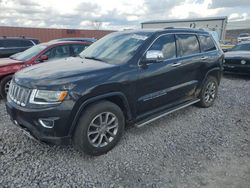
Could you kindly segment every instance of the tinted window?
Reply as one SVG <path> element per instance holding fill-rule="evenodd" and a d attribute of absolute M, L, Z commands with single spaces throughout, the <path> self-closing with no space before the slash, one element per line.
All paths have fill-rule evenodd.
<path fill-rule="evenodd" d="M 179 46 L 177 47 L 179 48 L 178 51 L 179 51 L 181 56 L 183 56 L 195 54 L 200 52 L 199 47 L 199 45 L 196 35 L 188 34 L 178 34 L 177 37 Z"/>
<path fill-rule="evenodd" d="M 78 44 L 73 44 L 72 46 L 73 52 L 76 56 L 77 55 L 83 51 L 83 50 L 89 46 L 90 45 Z"/>
<path fill-rule="evenodd" d="M 175 39 L 174 35 L 166 35 L 159 37 L 153 44 L 150 48 L 149 50 L 155 50 L 162 51 L 164 58 L 165 59 L 170 59 L 176 57 L 176 50 Z"/>
<path fill-rule="evenodd" d="M 199 36 L 201 49 L 204 53 L 205 52 L 215 50 L 216 50 L 216 47 L 213 41 L 210 36 Z"/>
<path fill-rule="evenodd" d="M 16 47 L 20 47 L 20 40 L 10 39 L 8 40 L 4 40 L 4 46 L 7 48 Z"/>
<path fill-rule="evenodd" d="M 70 56 L 70 51 L 69 46 L 65 46 L 67 45 L 63 46 L 58 46 L 51 49 L 44 53 L 44 55 L 47 55 L 48 57 L 48 59 L 55 59 L 59 58 L 68 57 Z"/>
<path fill-rule="evenodd" d="M 30 41 L 26 40 L 22 40 L 21 43 L 22 46 L 25 47 L 33 46 L 33 43 Z"/>
<path fill-rule="evenodd" d="M 240 34 L 239 37 L 249 37 L 250 35 L 247 33 L 242 33 L 244 34 Z"/>
<path fill-rule="evenodd" d="M 0 47 L 4 47 L 3 40 L 0 40 Z"/>

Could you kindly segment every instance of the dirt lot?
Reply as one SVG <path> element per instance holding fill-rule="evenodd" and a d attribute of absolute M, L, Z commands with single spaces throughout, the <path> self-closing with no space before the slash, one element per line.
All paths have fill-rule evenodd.
<path fill-rule="evenodd" d="M 112 151 L 105 155 L 97 157 L 89 157 L 77 152 L 70 146 L 50 146 L 38 143 L 28 138 L 11 123 L 6 113 L 3 100 L 0 104 L 0 187 L 107 187 L 183 187 L 191 188 L 195 187 L 250 188 L 250 79 L 243 77 L 229 77 L 223 78 L 219 91 L 218 99 L 213 107 L 206 109 L 202 109 L 192 106 L 167 116 L 140 129 L 133 127 L 127 129 L 120 143 Z"/>

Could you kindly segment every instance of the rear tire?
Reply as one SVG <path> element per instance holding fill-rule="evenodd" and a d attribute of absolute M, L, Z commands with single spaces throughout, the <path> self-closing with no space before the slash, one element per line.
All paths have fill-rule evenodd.
<path fill-rule="evenodd" d="M 0 85 L 0 94 L 3 99 L 6 99 L 8 88 L 9 90 L 9 86 L 12 78 L 12 75 L 9 75 L 5 77 L 1 80 Z"/>
<path fill-rule="evenodd" d="M 75 130 L 73 138 L 73 144 L 80 150 L 87 154 L 91 155 L 95 155 L 95 156 L 104 154 L 111 150 L 119 141 L 123 133 L 125 124 L 124 115 L 121 109 L 115 104 L 111 102 L 107 101 L 102 101 L 92 104 L 84 110 L 81 116 L 78 121 L 76 130 Z"/>
<path fill-rule="evenodd" d="M 209 76 L 206 80 L 203 86 L 199 96 L 200 101 L 201 102 L 197 103 L 197 106 L 205 108 L 207 108 L 213 105 L 216 98 L 217 98 L 218 90 L 218 82 L 216 78 L 211 76 Z"/>

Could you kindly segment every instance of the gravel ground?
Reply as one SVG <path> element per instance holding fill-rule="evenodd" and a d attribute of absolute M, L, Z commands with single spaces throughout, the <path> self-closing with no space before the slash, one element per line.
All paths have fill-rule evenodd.
<path fill-rule="evenodd" d="M 70 146 L 50 146 L 36 142 L 28 138 L 17 128 L 11 123 L 6 113 L 3 100 L 0 104 L 0 187 L 124 187 L 185 187 L 190 188 L 194 187 L 249 188 L 250 184 L 250 79 L 239 77 L 225 77 L 222 81 L 219 91 L 219 95 L 214 107 L 203 109 L 192 106 L 169 115 L 142 128 L 131 127 L 127 129 L 120 143 L 111 151 L 105 155 L 97 157 L 87 156 L 76 151 Z"/>

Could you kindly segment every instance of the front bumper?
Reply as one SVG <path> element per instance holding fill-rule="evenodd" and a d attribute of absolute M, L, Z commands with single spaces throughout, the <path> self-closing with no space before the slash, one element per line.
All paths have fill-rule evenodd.
<path fill-rule="evenodd" d="M 28 134 L 32 135 L 32 136 L 41 141 L 50 143 L 55 144 L 69 144 L 71 139 L 69 135 L 70 123 L 68 122 L 70 115 L 72 109 L 69 104 L 61 104 L 55 107 L 43 109 L 27 109 L 17 105 L 9 100 L 6 104 L 7 111 L 10 116 L 12 121 L 21 128 Z M 53 127 L 49 128 L 43 127 L 39 121 L 41 119 L 49 119 L 53 120 Z"/>
<path fill-rule="evenodd" d="M 223 67 L 224 69 L 224 73 L 241 74 L 239 75 L 250 75 L 250 66 L 248 65 L 236 65 L 224 64 Z"/>

